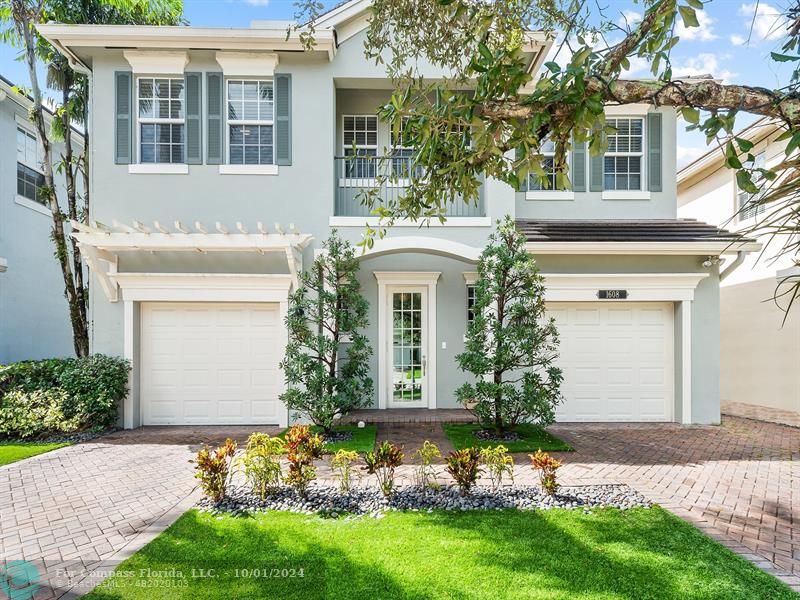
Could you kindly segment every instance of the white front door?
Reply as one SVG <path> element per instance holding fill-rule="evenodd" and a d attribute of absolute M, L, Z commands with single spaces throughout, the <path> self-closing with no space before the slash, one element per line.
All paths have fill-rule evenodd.
<path fill-rule="evenodd" d="M 278 398 L 281 388 L 281 375 L 278 365 L 283 347 L 275 341 L 283 339 L 278 303 L 141 303 L 140 390 L 143 425 L 222 424 L 277 424 L 280 420 L 279 411 L 285 410 Z"/>
<path fill-rule="evenodd" d="M 672 303 L 584 302 L 552 302 L 547 304 L 547 313 L 555 318 L 560 340 L 558 365 L 563 369 L 564 379 L 561 389 L 565 401 L 556 409 L 556 420 L 562 422 L 578 421 L 601 422 L 626 421 L 672 421 L 674 417 L 674 332 Z"/>
<path fill-rule="evenodd" d="M 415 408 L 428 406 L 429 389 L 427 371 L 429 334 L 428 293 L 428 286 L 390 286 L 387 290 L 388 329 L 385 333 L 389 348 L 387 355 L 389 364 L 385 366 L 388 373 L 387 384 L 389 388 L 387 395 L 389 408 Z"/>

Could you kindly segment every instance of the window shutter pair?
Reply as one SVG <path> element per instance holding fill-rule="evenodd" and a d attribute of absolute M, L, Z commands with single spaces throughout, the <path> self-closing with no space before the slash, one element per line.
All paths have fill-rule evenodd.
<path fill-rule="evenodd" d="M 134 124 L 133 75 L 130 71 L 115 72 L 115 164 L 129 164 L 133 162 L 133 128 Z M 207 101 L 206 136 L 206 164 L 222 164 L 224 160 L 224 112 L 225 107 L 223 77 L 222 73 L 206 73 Z M 202 73 L 185 73 L 185 93 L 186 155 L 188 164 L 202 164 Z M 277 165 L 291 165 L 291 76 L 287 74 L 275 75 L 275 155 Z"/>
<path fill-rule="evenodd" d="M 648 113 L 646 120 L 647 144 L 645 158 L 647 165 L 647 189 L 652 192 L 661 192 L 663 188 L 662 179 L 662 115 L 658 113 Z M 590 181 L 590 192 L 603 192 L 604 155 L 591 156 Z"/>
<path fill-rule="evenodd" d="M 225 108 L 224 87 L 223 73 L 207 73 L 206 77 L 207 83 L 207 164 L 221 164 L 225 163 L 224 150 L 224 112 Z M 276 165 L 285 166 L 292 164 L 291 134 L 291 74 L 275 74 L 274 79 L 274 136 Z"/>
<path fill-rule="evenodd" d="M 578 192 L 582 192 L 586 191 L 586 178 L 585 171 L 586 147 L 585 143 L 578 144 L 574 143 L 570 163 L 570 175 L 573 191 Z M 518 191 L 527 191 L 528 187 L 528 178 L 526 178 Z M 514 154 L 517 161 L 520 155 L 519 148 Z"/>

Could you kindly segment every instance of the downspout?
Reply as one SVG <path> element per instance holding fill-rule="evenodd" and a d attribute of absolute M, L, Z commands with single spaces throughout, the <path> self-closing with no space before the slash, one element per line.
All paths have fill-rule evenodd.
<path fill-rule="evenodd" d="M 719 273 L 719 281 L 721 282 L 744 262 L 747 253 L 744 251 L 738 251 L 735 259 L 729 266 Z"/>

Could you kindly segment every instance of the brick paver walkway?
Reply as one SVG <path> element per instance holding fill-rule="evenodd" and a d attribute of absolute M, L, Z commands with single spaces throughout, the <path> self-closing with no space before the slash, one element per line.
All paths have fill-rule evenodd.
<path fill-rule="evenodd" d="M 559 454 L 565 464 L 560 474 L 564 485 L 603 482 L 627 483 L 744 556 L 800 589 L 800 472 L 796 462 L 800 453 L 800 429 L 727 416 L 720 427 L 683 427 L 676 425 L 555 425 L 551 431 L 576 447 L 576 452 Z M 67 567 L 79 571 L 107 564 L 112 567 L 169 525 L 196 498 L 190 458 L 201 443 L 218 443 L 227 435 L 243 441 L 251 429 L 242 427 L 190 428 L 152 428 L 116 434 L 0 468 L 0 560 L 47 561 L 46 585 L 36 598 L 58 597 L 70 589 L 70 582 L 57 572 Z M 427 438 L 438 443 L 444 452 L 452 449 L 436 423 L 403 424 L 379 424 L 379 438 L 405 444 L 407 457 Z M 525 455 L 518 455 L 518 482 L 534 480 Z M 329 477 L 330 470 L 321 465 L 320 476 Z M 399 474 L 410 479 L 407 466 Z"/>

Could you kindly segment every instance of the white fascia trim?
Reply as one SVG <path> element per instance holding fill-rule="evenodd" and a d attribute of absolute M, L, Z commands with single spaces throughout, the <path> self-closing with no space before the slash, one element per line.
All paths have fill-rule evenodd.
<path fill-rule="evenodd" d="M 634 191 L 622 190 L 608 190 L 602 192 L 601 199 L 604 200 L 634 200 L 647 201 L 651 200 L 651 192 L 638 190 Z"/>
<path fill-rule="evenodd" d="M 189 165 L 184 163 L 174 164 L 142 163 L 128 164 L 128 174 L 177 174 L 184 175 L 189 173 Z"/>
<path fill-rule="evenodd" d="M 800 266 L 796 266 L 776 271 L 776 278 L 779 280 L 783 280 L 789 278 L 800 278 Z"/>
<path fill-rule="evenodd" d="M 682 301 L 680 305 L 681 309 L 681 370 L 682 424 L 692 424 L 692 354 L 691 350 L 692 346 L 692 301 L 688 299 Z"/>
<path fill-rule="evenodd" d="M 758 251 L 762 247 L 759 243 L 748 242 L 742 243 L 714 242 L 527 242 L 526 249 L 534 255 L 550 255 L 554 254 L 569 255 L 626 255 L 630 254 L 651 255 L 709 255 L 716 256 L 729 253 Z"/>
<path fill-rule="evenodd" d="M 182 74 L 189 60 L 187 52 L 171 51 L 159 51 L 151 50 L 147 51 L 133 50 L 124 50 L 123 55 L 130 65 L 135 74 L 171 75 Z"/>
<path fill-rule="evenodd" d="M 609 104 L 604 107 L 604 114 L 607 116 L 643 116 L 650 112 L 653 107 L 649 104 L 633 104 L 623 105 Z"/>
<path fill-rule="evenodd" d="M 417 252 L 450 256 L 472 262 L 477 262 L 483 248 L 470 246 L 462 243 L 440 238 L 421 236 L 397 236 L 374 240 L 373 246 L 362 253 L 361 257 L 373 257 L 385 254 L 412 252 Z"/>
<path fill-rule="evenodd" d="M 427 362 L 426 385 L 428 386 L 427 399 L 429 409 L 436 409 L 436 364 L 437 344 L 436 319 L 437 313 L 436 286 L 442 272 L 402 272 L 373 271 L 378 284 L 378 382 L 378 409 L 388 408 L 388 387 L 391 380 L 391 367 L 389 363 L 389 354 L 390 340 L 386 338 L 389 328 L 388 289 L 393 286 L 413 285 L 427 287 Z"/>
<path fill-rule="evenodd" d="M 674 302 L 691 301 L 694 297 L 694 292 L 698 284 L 704 279 L 709 277 L 709 273 L 655 273 L 633 274 L 581 274 L 547 273 L 542 275 L 545 279 L 545 301 L 561 301 L 617 303 L 652 301 L 670 301 Z M 623 300 L 598 300 L 598 291 L 602 289 L 626 289 L 629 296 Z"/>
<path fill-rule="evenodd" d="M 112 48 L 165 49 L 184 50 L 189 47 L 194 50 L 287 51 L 306 51 L 298 31 L 293 31 L 287 40 L 286 28 L 214 28 L 171 26 L 38 24 L 36 29 L 57 47 L 66 48 Z M 330 30 L 316 30 L 314 51 L 326 53 L 330 61 L 336 54 L 335 31 Z"/>
<path fill-rule="evenodd" d="M 276 53 L 232 52 L 220 51 L 216 53 L 216 60 L 222 69 L 225 77 L 272 77 L 280 59 Z"/>
<path fill-rule="evenodd" d="M 575 200 L 575 194 L 573 191 L 561 190 L 554 190 L 552 191 L 546 190 L 540 191 L 527 191 L 525 196 L 526 200 L 535 201 L 568 201 Z"/>
<path fill-rule="evenodd" d="M 46 216 L 52 216 L 51 210 L 47 207 L 39 203 L 29 199 L 23 196 L 17 195 L 15 197 L 15 202 L 16 204 Z"/>
<path fill-rule="evenodd" d="M 429 222 L 421 222 L 404 219 L 398 220 L 391 225 L 394 227 L 414 227 L 422 229 L 429 227 L 489 227 L 492 225 L 490 217 L 448 217 L 444 223 L 432 218 Z M 335 216 L 329 218 L 329 226 L 334 227 L 381 227 L 381 222 L 379 218 L 375 217 L 361 217 Z"/>
<path fill-rule="evenodd" d="M 162 273 L 115 273 L 108 276 L 119 285 L 124 301 L 147 301 L 186 302 L 190 301 L 213 302 L 285 302 L 292 285 L 292 276 L 287 274 L 228 274 L 184 273 L 180 274 Z"/>
<path fill-rule="evenodd" d="M 219 174 L 224 175 L 265 175 L 274 176 L 279 174 L 279 167 L 276 165 L 233 165 L 228 164 L 224 165 L 219 165 Z"/>
<path fill-rule="evenodd" d="M 335 28 L 342 23 L 358 15 L 359 13 L 368 9 L 371 4 L 371 0 L 352 0 L 351 2 L 347 2 L 337 7 L 322 15 L 315 21 L 314 26 L 316 30 L 325 29 L 331 29 Z"/>
<path fill-rule="evenodd" d="M 0 273 L 5 272 L 7 269 L 8 263 L 6 258 L 0 257 Z"/>
<path fill-rule="evenodd" d="M 463 275 L 466 285 L 474 285 L 477 281 L 479 277 L 479 272 L 464 272 Z"/>

